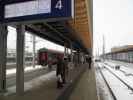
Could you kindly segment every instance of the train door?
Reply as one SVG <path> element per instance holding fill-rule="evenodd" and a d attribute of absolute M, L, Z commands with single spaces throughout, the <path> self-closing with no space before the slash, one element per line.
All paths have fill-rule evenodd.
<path fill-rule="evenodd" d="M 47 65 L 47 61 L 48 57 L 47 52 L 42 52 L 41 55 L 41 65 L 45 65 L 43 66 Z"/>

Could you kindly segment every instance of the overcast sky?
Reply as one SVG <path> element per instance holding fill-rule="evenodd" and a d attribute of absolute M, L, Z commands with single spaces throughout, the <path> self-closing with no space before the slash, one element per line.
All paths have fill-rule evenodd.
<path fill-rule="evenodd" d="M 106 52 L 109 52 L 111 47 L 116 46 L 129 45 L 133 45 L 133 0 L 94 0 L 94 51 L 97 51 L 99 47 L 100 52 L 101 50 L 102 52 L 102 39 L 103 35 L 105 36 L 106 46 Z"/>

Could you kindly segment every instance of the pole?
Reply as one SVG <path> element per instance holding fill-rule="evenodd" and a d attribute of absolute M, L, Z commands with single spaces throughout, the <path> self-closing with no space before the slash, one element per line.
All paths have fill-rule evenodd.
<path fill-rule="evenodd" d="M 36 43 L 36 39 L 34 34 L 33 37 L 33 66 L 35 69 L 35 64 L 36 52 L 35 53 L 36 47 L 35 49 Z"/>
<path fill-rule="evenodd" d="M 103 59 L 104 61 L 105 51 L 105 39 L 103 34 Z"/>
<path fill-rule="evenodd" d="M 17 65 L 16 80 L 16 91 L 18 95 L 22 95 L 24 92 L 24 54 L 25 40 L 25 26 L 20 24 L 21 25 L 17 25 L 17 46 L 16 44 L 17 48 L 17 64 L 15 65 Z"/>
<path fill-rule="evenodd" d="M 7 26 L 3 25 L 0 24 L 0 92 L 5 92 L 6 90 L 6 61 L 7 47 L 7 35 L 8 33 Z"/>

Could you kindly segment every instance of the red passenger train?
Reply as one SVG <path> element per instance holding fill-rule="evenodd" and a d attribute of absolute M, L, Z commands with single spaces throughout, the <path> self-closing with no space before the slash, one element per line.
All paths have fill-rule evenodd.
<path fill-rule="evenodd" d="M 63 60 L 64 54 L 65 53 L 54 50 L 52 50 L 44 48 L 43 48 L 39 50 L 38 49 L 37 59 L 38 65 L 46 66 L 46 65 L 50 66 L 56 64 L 57 58 L 58 56 L 62 57 Z"/>

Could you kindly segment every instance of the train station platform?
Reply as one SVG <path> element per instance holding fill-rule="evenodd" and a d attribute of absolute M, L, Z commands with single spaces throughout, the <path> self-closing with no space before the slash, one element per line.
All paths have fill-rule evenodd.
<path fill-rule="evenodd" d="M 32 89 L 27 91 L 21 96 L 19 96 L 15 94 L 10 95 L 6 96 L 0 96 L 0 100 L 45 100 L 43 99 L 48 100 L 98 100 L 97 97 L 96 84 L 95 77 L 95 73 L 93 67 L 90 71 L 88 68 L 88 64 L 81 65 L 81 64 L 75 67 L 70 67 L 69 75 L 68 76 L 66 85 L 61 89 L 57 89 L 56 86 L 56 75 L 55 71 L 50 72 L 53 74 L 50 74 L 49 72 L 51 78 L 47 78 L 44 82 L 42 79 L 35 79 L 37 80 L 33 82 L 35 83 L 31 83 L 34 87 Z"/>
<path fill-rule="evenodd" d="M 74 90 L 70 96 L 70 99 L 68 100 L 98 100 L 97 92 L 96 88 L 95 73 L 94 68 L 90 69 L 92 70 L 86 70 L 83 74 L 76 86 Z"/>

